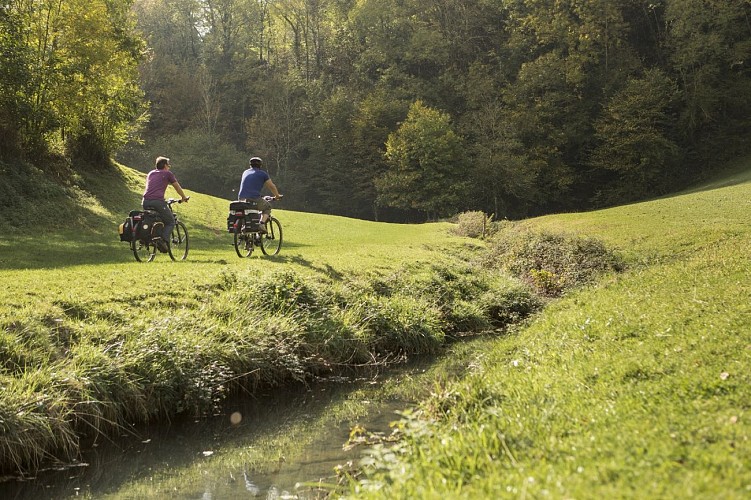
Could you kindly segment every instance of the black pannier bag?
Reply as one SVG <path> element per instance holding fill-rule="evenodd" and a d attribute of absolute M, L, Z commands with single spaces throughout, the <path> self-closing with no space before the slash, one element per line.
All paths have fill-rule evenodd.
<path fill-rule="evenodd" d="M 243 224 L 252 231 L 258 230 L 260 226 L 260 221 L 261 213 L 257 203 L 253 201 L 247 202 L 234 201 L 230 203 L 230 207 L 229 214 L 227 218 L 227 231 L 231 233 L 235 233 L 235 226 L 239 224 L 242 228 Z"/>
<path fill-rule="evenodd" d="M 157 236 L 161 236 L 163 228 L 163 224 L 156 213 L 148 211 L 143 211 L 133 217 L 136 230 L 137 239 L 147 242 L 151 240 L 152 237 Z"/>
<path fill-rule="evenodd" d="M 119 231 L 120 241 L 130 242 L 138 239 L 137 233 L 139 229 L 141 221 L 143 217 L 143 211 L 136 210 L 132 210 L 123 223 L 119 225 Z"/>
<path fill-rule="evenodd" d="M 119 231 L 120 241 L 131 242 L 134 238 L 133 221 L 131 217 L 127 217 L 124 222 L 119 225 Z"/>

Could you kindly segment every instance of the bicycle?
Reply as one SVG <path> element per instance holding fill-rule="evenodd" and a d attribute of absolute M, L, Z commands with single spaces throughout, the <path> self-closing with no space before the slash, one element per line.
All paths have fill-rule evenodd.
<path fill-rule="evenodd" d="M 232 232 L 234 236 L 234 247 L 237 254 L 240 258 L 250 257 L 256 246 L 260 247 L 264 255 L 271 256 L 279 254 L 282 244 L 282 227 L 280 221 L 271 215 L 262 227 L 261 222 L 262 211 L 252 202 L 245 202 L 235 201 L 230 203 L 230 214 L 228 218 L 228 232 Z M 272 202 L 276 199 L 271 196 L 264 196 L 264 200 Z"/>
<path fill-rule="evenodd" d="M 129 217 L 133 218 L 132 225 L 133 236 L 130 242 L 130 246 L 135 258 L 139 262 L 152 262 L 157 254 L 157 245 L 153 238 L 160 236 L 163 223 L 160 219 L 157 212 L 153 210 L 144 210 L 142 211 L 132 211 Z M 167 242 L 167 252 L 172 260 L 186 260 L 189 249 L 189 238 L 187 229 L 184 223 L 180 221 L 172 206 L 175 203 L 182 203 L 182 200 L 170 198 L 167 203 L 174 218 L 175 224 L 171 232 L 170 238 Z M 150 229 L 147 224 L 144 228 L 144 221 L 147 217 L 155 220 Z"/>

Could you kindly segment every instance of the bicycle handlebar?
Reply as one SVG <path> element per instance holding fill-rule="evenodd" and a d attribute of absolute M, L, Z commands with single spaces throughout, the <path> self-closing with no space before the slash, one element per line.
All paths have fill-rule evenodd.
<path fill-rule="evenodd" d="M 172 205 L 174 203 L 183 203 L 183 200 L 181 199 L 169 198 L 167 201 L 168 205 Z M 186 196 L 185 202 L 187 202 L 190 198 L 190 196 L 188 196 L 187 198 Z"/>
<path fill-rule="evenodd" d="M 280 200 L 283 196 L 284 195 L 279 195 L 279 197 L 277 198 L 273 196 L 270 196 L 266 195 L 268 196 L 263 196 L 263 199 L 268 202 L 276 201 Z"/>

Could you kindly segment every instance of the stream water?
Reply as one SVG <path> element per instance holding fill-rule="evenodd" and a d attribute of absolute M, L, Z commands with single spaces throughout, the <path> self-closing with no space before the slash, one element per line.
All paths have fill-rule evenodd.
<path fill-rule="evenodd" d="M 60 468 L 40 471 L 34 479 L 0 479 L 0 500 L 89 498 L 102 499 L 190 499 L 213 500 L 248 498 L 321 498 L 327 490 L 316 488 L 319 482 L 334 484 L 337 479 L 334 468 L 351 461 L 355 467 L 364 450 L 361 446 L 348 451 L 343 449 L 353 426 L 365 427 L 369 432 L 390 433 L 390 423 L 400 418 L 399 412 L 409 408 L 435 386 L 462 375 L 490 351 L 493 337 L 480 337 L 454 344 L 442 355 L 347 378 L 335 377 L 311 385 L 280 388 L 255 397 L 236 398 L 226 403 L 216 416 L 198 419 L 183 419 L 136 429 L 112 440 L 100 440 L 96 446 L 89 447 L 76 462 Z"/>
<path fill-rule="evenodd" d="M 353 425 L 358 424 L 372 431 L 389 433 L 389 423 L 399 418 L 397 411 L 410 407 L 413 402 L 382 394 L 384 386 L 399 384 L 399 378 L 426 372 L 421 366 L 409 366 L 365 378 L 324 381 L 308 387 L 279 390 L 276 394 L 228 402 L 220 414 L 209 418 L 174 421 L 170 424 L 140 428 L 113 441 L 101 441 L 82 455 L 78 461 L 61 468 L 40 471 L 34 479 L 11 479 L 0 482 L 0 499 L 117 498 L 229 499 L 240 498 L 318 498 L 322 491 L 310 486 L 318 481 L 336 483 L 334 467 L 359 459 L 363 449 L 342 450 Z"/>

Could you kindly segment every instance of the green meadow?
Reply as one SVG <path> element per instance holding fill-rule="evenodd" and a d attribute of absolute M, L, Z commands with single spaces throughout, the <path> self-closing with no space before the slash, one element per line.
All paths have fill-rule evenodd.
<path fill-rule="evenodd" d="M 539 231 L 560 231 L 594 236 L 619 249 L 626 258 L 627 270 L 566 294 L 512 334 L 501 337 L 485 355 L 481 365 L 458 382 L 437 386 L 418 412 L 400 424 L 405 437 L 395 449 L 375 448 L 369 461 L 366 479 L 352 487 L 365 498 L 747 498 L 751 491 L 751 414 L 751 255 L 751 172 L 748 161 L 735 166 L 722 178 L 684 193 L 647 202 L 586 213 L 553 215 L 525 221 L 519 225 Z"/>
<path fill-rule="evenodd" d="M 228 396 L 298 383 L 361 366 L 385 366 L 417 355 L 438 353 L 455 338 L 484 331 L 496 331 L 538 309 L 541 302 L 521 281 L 477 267 L 469 258 L 483 247 L 479 241 L 450 234 L 451 223 L 408 225 L 378 223 L 276 209 L 274 213 L 284 226 L 284 242 L 280 255 L 267 258 L 257 251 L 250 258 L 238 259 L 226 228 L 228 202 L 190 191 L 191 201 L 176 208 L 190 232 L 188 260 L 173 262 L 163 253 L 150 263 L 136 262 L 127 244 L 119 241 L 117 227 L 130 209 L 138 208 L 144 178 L 132 170 L 121 166 L 116 172 L 83 173 L 75 182 L 61 187 L 35 182 L 34 176 L 10 175 L 5 180 L 5 191 L 39 189 L 47 194 L 32 202 L 17 200 L 0 239 L 0 376 L 3 388 L 0 398 L 0 447 L 4 472 L 29 473 L 46 463 L 71 459 L 95 439 L 121 432 L 134 424 L 166 420 L 181 414 L 208 415 Z"/>
<path fill-rule="evenodd" d="M 495 225 L 496 233 L 484 240 L 457 235 L 457 223 L 443 222 L 418 225 L 387 224 L 274 209 L 285 230 L 281 254 L 238 259 L 224 228 L 228 202 L 191 191 L 191 201 L 176 208 L 191 233 L 188 261 L 174 263 L 163 253 L 152 263 L 137 263 L 116 230 L 128 210 L 137 208 L 144 177 L 125 166 L 106 174 L 84 173 L 77 184 L 51 191 L 34 203 L 14 202 L 15 219 L 0 222 L 0 381 L 0 445 L 3 471 L 17 475 L 51 461 L 68 460 L 100 435 L 114 434 L 134 423 L 167 420 L 179 414 L 205 415 L 231 394 L 299 383 L 359 366 L 380 366 L 417 356 L 447 353 L 466 337 L 486 334 L 479 350 L 465 355 L 449 376 L 429 371 L 413 394 L 423 401 L 396 425 L 400 441 L 372 446 L 363 462 L 342 476 L 346 496 L 385 498 L 596 498 L 744 498 L 751 494 L 749 419 L 751 349 L 750 164 L 741 162 L 715 181 L 674 196 L 587 213 L 561 214 Z M 10 176 L 25 189 L 21 176 Z"/>

